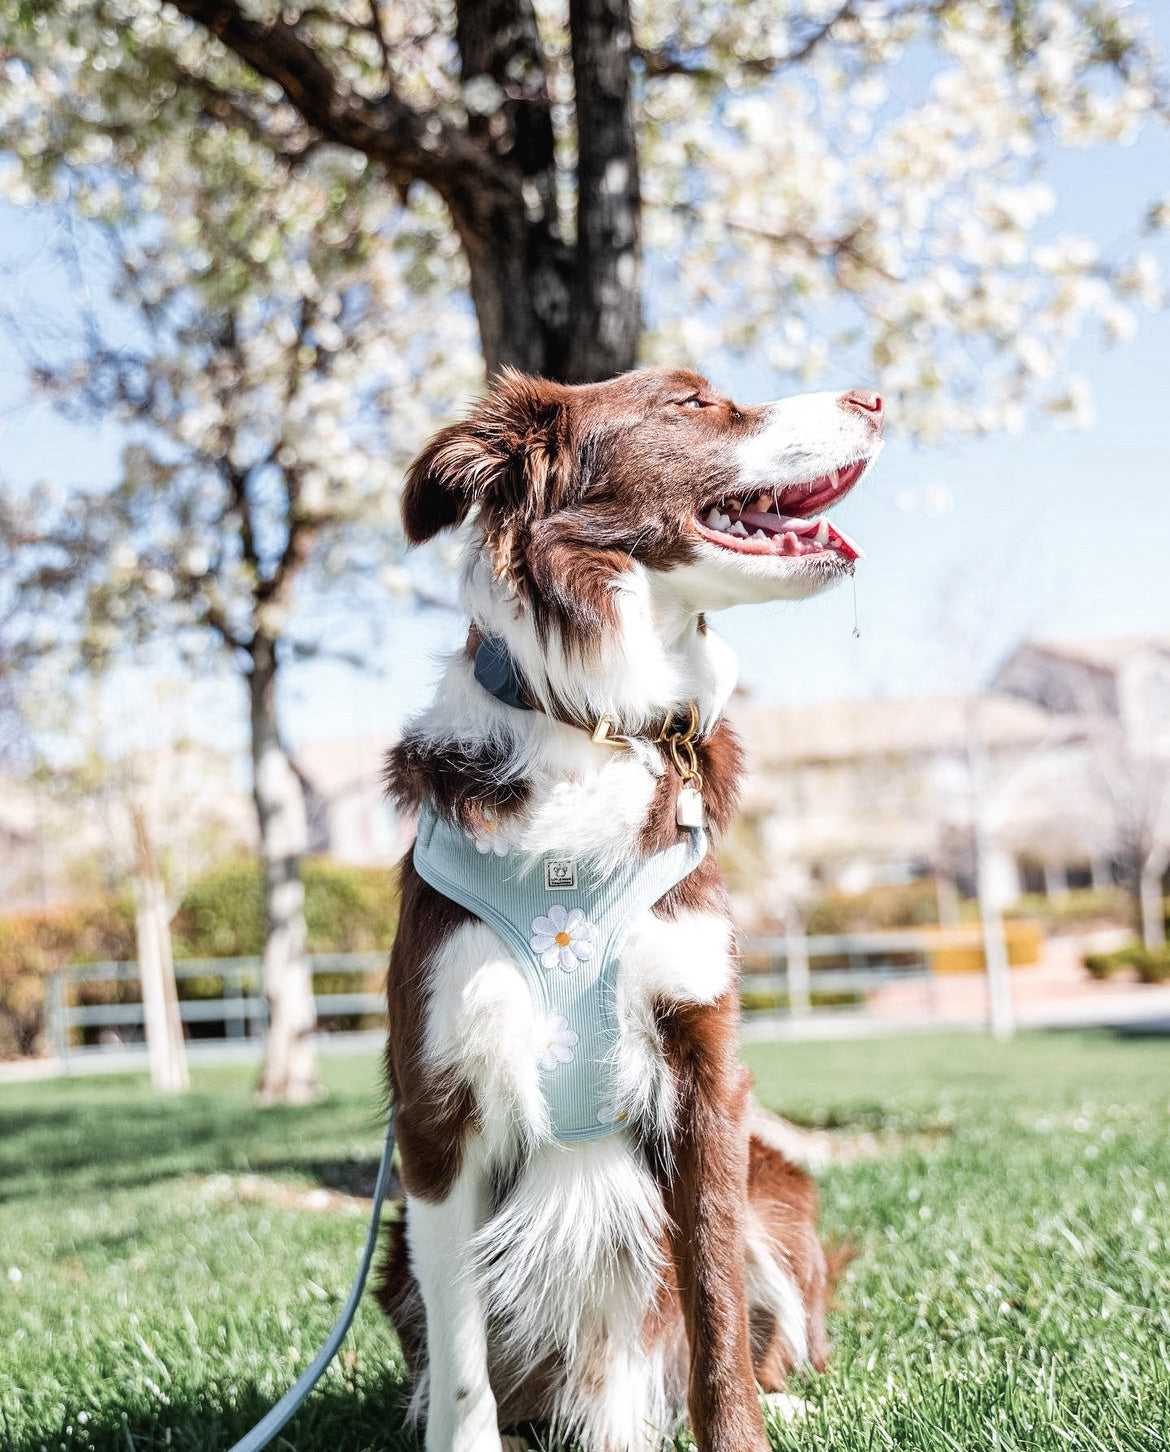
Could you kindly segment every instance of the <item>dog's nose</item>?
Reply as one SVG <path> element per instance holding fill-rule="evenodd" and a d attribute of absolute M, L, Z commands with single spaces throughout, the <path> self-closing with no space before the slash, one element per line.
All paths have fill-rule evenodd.
<path fill-rule="evenodd" d="M 860 414 L 875 432 L 881 434 L 883 427 L 883 405 L 880 396 L 872 391 L 856 389 L 842 394 L 839 399 L 839 403 L 842 408 Z"/>

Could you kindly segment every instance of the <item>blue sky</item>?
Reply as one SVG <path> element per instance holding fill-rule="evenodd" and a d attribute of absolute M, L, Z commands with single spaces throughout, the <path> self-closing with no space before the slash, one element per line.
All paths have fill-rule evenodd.
<path fill-rule="evenodd" d="M 712 621 L 741 653 L 743 682 L 761 702 L 795 703 L 851 696 L 931 695 L 969 688 L 1021 638 L 1170 633 L 1170 314 L 1144 315 L 1136 340 L 1109 350 L 1088 339 L 1077 348 L 1071 366 L 1091 379 L 1097 422 L 1088 430 L 1070 431 L 1040 422 L 1022 435 L 915 448 L 899 436 L 897 417 L 888 418 L 888 444 L 875 473 L 833 514 L 869 554 L 855 576 L 859 637 L 854 637 L 854 592 L 847 585 L 815 601 L 724 612 Z M 288 690 L 293 738 L 390 733 L 429 695 L 436 673 L 435 654 L 458 644 L 465 628 L 457 618 L 435 611 L 394 617 L 383 673 L 370 678 L 337 668 L 303 668 Z M 1128 234 L 1150 196 L 1170 189 L 1170 139 L 1165 128 L 1129 148 L 1062 154 L 1047 172 L 1060 194 L 1059 226 L 1088 231 L 1107 244 Z M 0 471 L 15 484 L 48 475 L 71 487 L 111 477 L 118 449 L 117 429 L 75 426 L 25 403 L 18 359 L 7 340 L 0 338 Z M 32 315 L 48 282 L 43 260 L 45 222 L 0 207 L 0 262 L 17 263 L 10 275 Z M 773 396 L 767 379 L 745 365 L 710 370 L 715 382 L 748 403 Z M 844 375 L 826 384 L 842 389 L 874 380 Z"/>

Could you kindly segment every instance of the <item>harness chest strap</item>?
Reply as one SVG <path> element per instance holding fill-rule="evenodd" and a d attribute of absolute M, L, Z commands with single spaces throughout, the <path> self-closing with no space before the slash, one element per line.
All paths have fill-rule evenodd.
<path fill-rule="evenodd" d="M 564 1142 L 602 1137 L 622 1127 L 616 1080 L 619 1032 L 616 992 L 621 949 L 633 921 L 694 870 L 707 854 L 707 837 L 701 827 L 689 828 L 667 849 L 604 872 L 586 858 L 549 857 L 535 862 L 520 853 L 492 850 L 446 820 L 426 811 L 420 816 L 413 860 L 419 875 L 439 892 L 460 904 L 500 934 L 524 974 L 541 1018 L 535 1049 L 554 1136 Z"/>

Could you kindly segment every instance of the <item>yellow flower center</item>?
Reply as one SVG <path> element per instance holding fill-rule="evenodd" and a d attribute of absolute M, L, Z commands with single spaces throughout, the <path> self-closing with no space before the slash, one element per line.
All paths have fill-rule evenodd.
<path fill-rule="evenodd" d="M 563 931 L 556 933 L 555 940 L 556 944 L 560 947 L 568 947 L 571 943 L 571 937 L 569 933 Z"/>

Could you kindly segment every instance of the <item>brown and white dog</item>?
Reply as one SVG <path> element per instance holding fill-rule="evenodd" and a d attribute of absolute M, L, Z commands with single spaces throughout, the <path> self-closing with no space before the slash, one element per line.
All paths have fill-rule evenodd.
<path fill-rule="evenodd" d="M 402 1338 L 429 1452 L 500 1452 L 500 1425 L 541 1420 L 593 1452 L 659 1446 L 688 1417 L 701 1452 L 766 1447 L 757 1388 L 779 1394 L 791 1369 L 825 1362 L 826 1259 L 815 1230 L 812 1182 L 781 1154 L 773 1124 L 750 1103 L 748 1076 L 737 1060 L 738 1000 L 732 927 L 716 860 L 711 856 L 629 927 L 617 982 L 619 1133 L 570 1145 L 552 1139 L 538 1063 L 548 1049 L 527 979 L 502 938 L 403 864 L 401 921 L 390 965 L 388 1065 L 406 1195 L 405 1219 L 392 1233 L 379 1296 Z M 688 370 L 645 370 L 593 385 L 563 386 L 507 372 L 468 418 L 438 433 L 411 467 L 402 505 L 407 537 L 417 543 L 471 519 L 462 590 L 472 626 L 468 649 L 450 659 L 435 703 L 411 725 L 389 761 L 389 790 L 404 811 L 429 810 L 534 859 L 561 852 L 611 864 L 654 853 L 677 839 L 676 802 L 683 779 L 658 739 L 696 704 L 700 731 L 694 743 L 709 828 L 722 833 L 735 810 L 742 758 L 723 714 L 736 677 L 733 654 L 708 628 L 704 612 L 742 603 L 810 596 L 850 574 L 859 549 L 820 513 L 855 485 L 880 450 L 882 401 L 869 392 L 807 395 L 753 408 L 733 404 Z M 502 639 L 524 685 L 527 710 L 504 704 L 475 680 L 471 656 L 484 636 Z"/>

